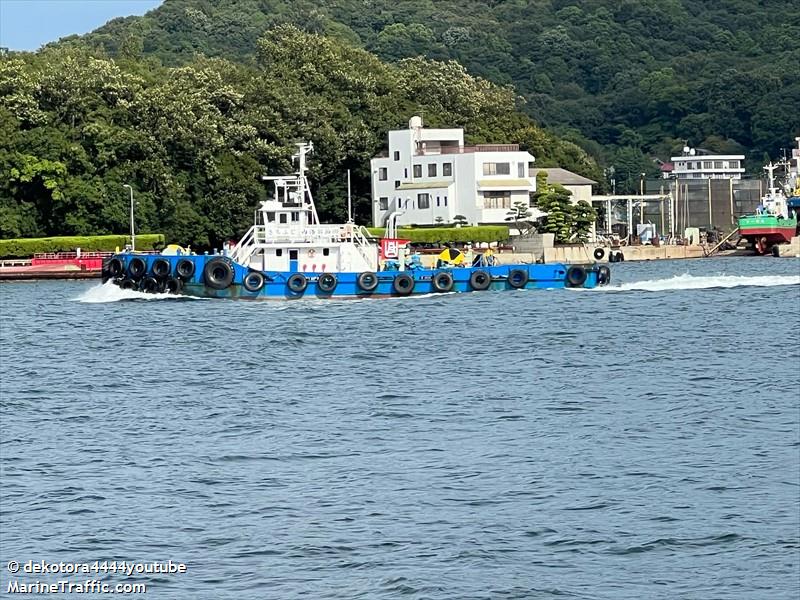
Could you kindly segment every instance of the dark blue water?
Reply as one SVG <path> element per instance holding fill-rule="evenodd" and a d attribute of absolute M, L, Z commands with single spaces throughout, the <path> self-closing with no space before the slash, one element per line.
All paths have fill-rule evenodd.
<path fill-rule="evenodd" d="M 800 260 L 743 258 L 616 265 L 612 290 L 499 292 L 389 300 L 243 303 L 207 300 L 141 300 L 89 303 L 122 293 L 85 282 L 1 284 L 0 584 L 5 595 L 10 578 L 7 561 L 181 561 L 189 566 L 186 574 L 147 576 L 100 575 L 106 582 L 145 581 L 151 598 L 650 598 L 797 598 L 800 577 Z M 18 579 L 54 582 L 65 576 L 45 575 Z"/>

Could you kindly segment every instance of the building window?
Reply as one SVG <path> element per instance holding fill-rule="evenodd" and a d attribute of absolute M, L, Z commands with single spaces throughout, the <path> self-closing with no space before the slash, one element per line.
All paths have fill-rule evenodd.
<path fill-rule="evenodd" d="M 428 164 L 428 177 L 436 177 L 437 175 L 437 165 L 434 163 L 430 163 L 432 164 Z"/>
<path fill-rule="evenodd" d="M 491 192 L 484 192 L 484 209 L 507 209 L 511 207 L 511 191 L 493 191 Z"/>
<path fill-rule="evenodd" d="M 740 163 L 738 160 L 734 160 L 729 162 L 729 167 L 733 169 L 738 169 L 740 165 Z"/>
<path fill-rule="evenodd" d="M 443 176 L 447 177 L 452 176 L 452 163 L 446 162 L 447 163 L 443 163 Z"/>
<path fill-rule="evenodd" d="M 271 223 L 275 222 L 275 212 L 267 212 L 267 222 Z"/>
<path fill-rule="evenodd" d="M 526 176 L 526 163 L 521 162 L 519 163 L 518 164 L 518 177 L 521 178 L 525 178 Z"/>
<path fill-rule="evenodd" d="M 323 256 L 329 256 L 330 253 L 330 249 L 328 248 L 324 248 L 323 251 Z"/>
<path fill-rule="evenodd" d="M 279 216 L 279 222 L 283 224 L 287 223 L 287 217 L 286 213 L 280 213 Z"/>
<path fill-rule="evenodd" d="M 405 205 L 404 207 L 407 211 L 409 208 L 413 209 L 413 204 L 411 199 L 409 198 L 408 197 L 405 201 Z"/>
<path fill-rule="evenodd" d="M 717 169 L 722 169 L 723 167 L 723 162 L 721 161 L 715 161 L 714 164 L 714 168 Z"/>
<path fill-rule="evenodd" d="M 418 178 L 422 177 L 422 165 L 413 165 L 413 174 L 414 178 Z"/>
<path fill-rule="evenodd" d="M 483 163 L 483 175 L 510 175 L 510 163 Z"/>
<path fill-rule="evenodd" d="M 440 207 L 441 197 L 437 196 L 436 202 L 436 206 L 439 207 Z"/>
<path fill-rule="evenodd" d="M 395 180 L 394 185 L 395 189 L 399 188 L 400 184 L 400 180 Z"/>
<path fill-rule="evenodd" d="M 447 196 L 443 197 L 443 206 L 447 207 L 447 197 L 445 197 Z"/>
<path fill-rule="evenodd" d="M 386 181 L 388 178 L 388 169 L 385 167 L 383 167 L 379 169 L 379 180 L 382 181 Z"/>
<path fill-rule="evenodd" d="M 703 168 L 706 169 L 712 169 L 712 161 L 704 161 L 703 164 Z"/>
<path fill-rule="evenodd" d="M 379 200 L 379 210 L 384 211 L 388 210 L 388 197 L 380 197 Z"/>
<path fill-rule="evenodd" d="M 692 162 L 687 162 L 686 165 L 686 169 L 688 170 L 692 170 L 694 167 Z"/>
<path fill-rule="evenodd" d="M 404 170 L 404 179 L 408 179 L 408 170 L 406 167 Z"/>
<path fill-rule="evenodd" d="M 400 159 L 400 153 L 399 151 L 395 151 L 394 154 L 394 159 L 395 161 L 399 161 Z"/>
<path fill-rule="evenodd" d="M 300 218 L 299 217 L 299 212 L 292 212 L 291 215 L 291 221 L 294 222 L 299 222 Z"/>
<path fill-rule="evenodd" d="M 417 197 L 417 205 L 419 209 L 426 209 L 430 208 L 430 197 L 428 193 L 420 193 Z"/>

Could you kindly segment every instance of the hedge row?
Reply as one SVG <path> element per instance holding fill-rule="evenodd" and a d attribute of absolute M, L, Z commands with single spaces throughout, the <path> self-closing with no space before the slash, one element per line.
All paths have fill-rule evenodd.
<path fill-rule="evenodd" d="M 107 235 L 103 236 L 78 236 L 39 238 L 11 239 L 0 240 L 0 258 L 27 258 L 39 253 L 71 252 L 79 248 L 84 252 L 97 251 L 113 251 L 117 248 L 121 249 L 130 242 L 130 236 L 124 235 Z M 163 247 L 165 238 L 163 234 L 144 234 L 136 236 L 136 250 L 152 250 L 156 247 Z"/>
<path fill-rule="evenodd" d="M 417 243 L 458 243 L 501 242 L 509 239 L 509 230 L 507 226 L 467 226 L 463 227 L 429 228 L 424 229 L 418 228 L 398 228 L 397 233 L 398 238 L 410 240 Z M 371 235 L 378 237 L 383 237 L 385 228 L 367 228 Z"/>

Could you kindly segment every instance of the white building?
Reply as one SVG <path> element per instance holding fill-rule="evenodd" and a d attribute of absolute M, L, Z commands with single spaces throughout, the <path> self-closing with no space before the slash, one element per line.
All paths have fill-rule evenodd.
<path fill-rule="evenodd" d="M 535 177 L 541 172 L 547 173 L 547 184 L 559 184 L 572 193 L 570 200 L 574 204 L 582 200 L 590 204 L 592 200 L 592 186 L 597 184 L 597 182 L 565 169 L 561 168 L 537 168 L 529 170 L 531 177 Z"/>
<path fill-rule="evenodd" d="M 520 151 L 517 144 L 464 146 L 464 129 L 424 129 L 421 117 L 413 117 L 409 122 L 409 129 L 390 131 L 388 135 L 388 154 L 371 160 L 373 215 L 374 226 L 384 226 L 390 214 L 395 211 L 402 211 L 396 224 L 422 224 L 452 223 L 456 215 L 463 215 L 470 224 L 504 223 L 509 209 L 518 201 L 530 202 L 530 194 L 535 191 L 535 177 L 530 172 L 535 159 L 528 152 Z"/>
<path fill-rule="evenodd" d="M 723 155 L 705 154 L 689 147 L 684 147 L 682 156 L 670 157 L 673 165 L 671 176 L 678 179 L 740 179 L 745 170 L 742 165 L 745 155 Z M 664 173 L 665 178 L 670 176 L 668 171 Z"/>

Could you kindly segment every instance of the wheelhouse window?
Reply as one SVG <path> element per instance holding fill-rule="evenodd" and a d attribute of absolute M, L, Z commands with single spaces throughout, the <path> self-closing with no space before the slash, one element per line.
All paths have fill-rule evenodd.
<path fill-rule="evenodd" d="M 383 167 L 379 168 L 379 180 L 382 181 L 386 181 L 388 178 L 388 170 L 386 167 Z"/>
<path fill-rule="evenodd" d="M 437 175 L 437 165 L 434 163 L 429 163 L 427 169 L 428 173 L 428 177 L 436 177 Z"/>
<path fill-rule="evenodd" d="M 417 195 L 417 204 L 419 209 L 426 209 L 430 208 L 430 197 L 428 193 L 421 193 Z"/>
<path fill-rule="evenodd" d="M 483 175 L 487 176 L 492 175 L 510 175 L 510 163 L 483 163 Z"/>
<path fill-rule="evenodd" d="M 511 207 L 511 191 L 493 191 L 484 193 L 484 208 L 489 209 L 507 209 Z"/>
<path fill-rule="evenodd" d="M 329 256 L 330 254 L 330 249 L 328 248 L 324 248 L 323 251 L 323 256 Z"/>
<path fill-rule="evenodd" d="M 388 197 L 380 197 L 379 200 L 379 210 L 383 211 L 388 210 Z"/>
<path fill-rule="evenodd" d="M 452 176 L 452 163 L 446 162 L 447 163 L 443 163 L 442 168 L 443 166 L 442 172 L 443 176 L 448 176 L 446 177 Z"/>
<path fill-rule="evenodd" d="M 422 177 L 422 165 L 413 165 L 413 177 L 418 178 Z"/>

